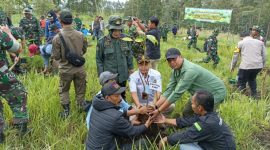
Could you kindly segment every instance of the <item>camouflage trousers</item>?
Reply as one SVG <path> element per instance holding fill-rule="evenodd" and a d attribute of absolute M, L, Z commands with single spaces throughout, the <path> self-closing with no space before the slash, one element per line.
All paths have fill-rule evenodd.
<path fill-rule="evenodd" d="M 75 91 L 75 97 L 78 106 L 81 106 L 85 100 L 86 86 L 86 74 L 85 70 L 84 70 L 73 73 L 63 73 L 59 72 L 60 80 L 59 90 L 60 100 L 62 105 L 65 105 L 70 103 L 69 91 L 70 89 L 71 83 L 73 80 Z"/>
<path fill-rule="evenodd" d="M 24 87 L 21 82 L 17 80 L 16 76 L 13 72 L 9 71 L 7 66 L 5 64 L 4 66 L 0 68 L 0 96 L 6 100 L 11 109 L 13 113 L 13 124 L 20 124 L 28 122 L 28 114 L 26 104 L 27 106 L 27 93 Z M 4 129 L 4 124 L 5 122 L 3 114 L 3 105 L 1 100 L 0 102 L 0 131 L 1 133 Z"/>
<path fill-rule="evenodd" d="M 203 62 L 207 63 L 211 60 L 213 60 L 215 66 L 216 65 L 218 64 L 220 59 L 216 50 L 212 50 L 214 51 L 208 51 L 207 53 L 207 57 L 203 59 Z"/>
<path fill-rule="evenodd" d="M 201 51 L 197 46 L 197 39 L 191 39 L 189 43 L 188 44 L 188 49 L 192 48 L 190 47 L 193 46 L 193 48 L 199 51 Z"/>

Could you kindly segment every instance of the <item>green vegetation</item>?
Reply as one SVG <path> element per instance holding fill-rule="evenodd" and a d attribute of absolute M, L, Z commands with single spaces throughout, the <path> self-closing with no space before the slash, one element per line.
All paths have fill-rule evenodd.
<path fill-rule="evenodd" d="M 28 92 L 28 106 L 31 120 L 30 125 L 32 129 L 32 134 L 24 137 L 15 136 L 16 130 L 9 128 L 8 123 L 6 132 L 7 136 L 6 143 L 0 146 L 0 149 L 53 149 L 58 150 L 67 149 L 72 150 L 85 148 L 84 144 L 87 134 L 87 130 L 85 124 L 86 113 L 79 113 L 76 105 L 74 101 L 74 88 L 72 87 L 70 92 L 72 101 L 71 116 L 66 120 L 61 120 L 58 115 L 61 109 L 58 92 L 58 84 L 59 80 L 58 75 L 46 77 L 34 69 L 26 75 L 19 77 L 26 87 Z M 262 100 L 256 101 L 238 93 L 228 82 L 228 79 L 236 76 L 236 70 L 232 75 L 229 71 L 229 67 L 233 50 L 239 37 L 233 35 L 222 34 L 218 36 L 219 42 L 219 52 L 221 57 L 221 61 L 217 68 L 213 69 L 211 63 L 207 64 L 199 64 L 213 72 L 218 76 L 223 79 L 227 86 L 228 90 L 228 95 L 225 101 L 218 110 L 223 118 L 231 127 L 236 138 L 237 148 L 241 150 L 266 149 L 270 148 L 265 146 L 269 140 L 269 116 L 270 107 L 268 97 L 270 81 L 266 79 L 264 84 L 261 82 L 265 73 L 262 73 L 258 78 L 258 89 L 265 89 L 267 94 Z M 169 34 L 167 43 L 161 42 L 162 58 L 160 62 L 159 69 L 162 75 L 163 83 L 163 89 L 165 89 L 171 70 L 165 61 L 164 54 L 167 49 L 173 47 L 180 48 L 183 56 L 192 61 L 201 60 L 206 54 L 200 53 L 193 49 L 187 50 L 186 46 L 188 41 L 183 41 L 184 34 L 174 39 L 171 33 Z M 99 91 L 100 87 L 97 77 L 95 61 L 95 49 L 96 41 L 90 40 L 91 46 L 86 54 L 87 86 L 87 90 L 86 99 L 90 100 Z M 189 95 L 185 94 L 176 104 L 176 108 L 172 116 L 175 116 L 181 112 L 183 105 L 188 99 Z M 210 33 L 209 31 L 200 32 L 200 36 L 198 46 L 202 47 L 203 43 L 203 39 L 207 37 Z M 5 102 L 5 114 L 7 123 L 11 118 L 11 111 Z M 40 56 L 34 56 L 32 64 L 38 68 L 35 64 L 41 60 Z M 179 149 L 176 145 L 175 147 L 168 147 L 168 149 Z M 150 149 L 157 149 L 154 143 Z M 132 99 L 128 91 L 128 100 Z M 174 130 L 168 130 L 171 132 Z"/>

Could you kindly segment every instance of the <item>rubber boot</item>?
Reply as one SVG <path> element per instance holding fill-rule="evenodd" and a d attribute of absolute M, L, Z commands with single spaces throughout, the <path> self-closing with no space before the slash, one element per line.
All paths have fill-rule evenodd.
<path fill-rule="evenodd" d="M 20 135 L 24 135 L 29 133 L 32 131 L 28 128 L 28 124 L 27 126 L 28 123 L 23 123 L 19 124 L 14 124 L 14 126 L 20 133 Z"/>
<path fill-rule="evenodd" d="M 5 134 L 2 132 L 0 132 L 0 144 L 4 143 L 5 141 Z"/>
<path fill-rule="evenodd" d="M 62 105 L 63 109 L 63 111 L 59 113 L 60 117 L 64 119 L 65 119 L 69 116 L 70 112 L 70 108 L 69 104 L 64 104 L 66 105 Z"/>

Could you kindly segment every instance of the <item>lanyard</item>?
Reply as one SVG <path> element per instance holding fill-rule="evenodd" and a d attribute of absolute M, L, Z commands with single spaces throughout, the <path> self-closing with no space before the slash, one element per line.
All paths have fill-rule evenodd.
<path fill-rule="evenodd" d="M 148 82 L 149 76 L 150 75 L 147 75 L 147 79 L 145 81 L 145 77 L 143 81 L 142 77 L 141 72 L 139 72 L 139 75 L 142 82 L 143 83 L 144 91 L 145 93 L 145 86 L 148 85 L 149 85 L 149 80 Z"/>

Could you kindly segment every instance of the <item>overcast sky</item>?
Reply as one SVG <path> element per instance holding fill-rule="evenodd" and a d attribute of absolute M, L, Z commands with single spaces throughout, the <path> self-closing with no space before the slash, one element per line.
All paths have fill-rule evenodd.
<path fill-rule="evenodd" d="M 125 2 L 129 0 L 127 0 L 119 0 L 121 2 Z M 117 2 L 118 0 L 107 0 L 109 1 L 113 1 Z"/>

